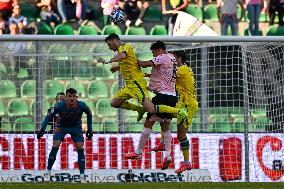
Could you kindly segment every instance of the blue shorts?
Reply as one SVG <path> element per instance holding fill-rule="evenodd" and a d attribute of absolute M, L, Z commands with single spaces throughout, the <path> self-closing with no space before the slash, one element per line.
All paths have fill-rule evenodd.
<path fill-rule="evenodd" d="M 84 140 L 82 128 L 81 126 L 73 127 L 60 127 L 56 126 L 54 130 L 54 133 L 53 140 L 58 140 L 63 141 L 66 134 L 70 134 L 73 141 L 74 142 L 84 142 Z"/>

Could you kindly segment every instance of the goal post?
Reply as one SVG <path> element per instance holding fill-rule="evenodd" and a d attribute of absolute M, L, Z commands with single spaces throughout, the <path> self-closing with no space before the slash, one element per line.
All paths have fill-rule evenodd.
<path fill-rule="evenodd" d="M 22 174 L 30 174 L 45 170 L 47 157 L 52 145 L 52 130 L 48 127 L 49 134 L 45 134 L 44 138 L 41 142 L 34 138 L 35 131 L 38 130 L 48 108 L 54 105 L 57 92 L 63 92 L 70 87 L 74 88 L 78 91 L 79 99 L 85 102 L 90 108 L 93 113 L 93 126 L 95 133 L 93 140 L 85 142 L 86 167 L 91 175 L 96 178 L 92 170 L 102 171 L 97 178 L 102 178 L 108 171 L 114 175 L 120 175 L 119 170 L 133 169 L 133 173 L 138 175 L 141 170 L 145 176 L 153 174 L 151 182 L 159 180 L 152 170 L 159 171 L 164 179 L 170 182 L 169 178 L 182 160 L 182 155 L 176 135 L 176 118 L 172 121 L 171 128 L 174 138 L 172 142 L 172 148 L 174 161 L 167 173 L 160 171 L 163 154 L 148 151 L 159 141 L 160 133 L 159 123 L 154 124 L 153 131 L 145 149 L 142 161 L 123 160 L 123 154 L 133 150 L 138 144 L 139 136 L 143 129 L 143 123 L 145 116 L 141 122 L 135 121 L 138 113 L 110 107 L 111 98 L 123 84 L 122 76 L 118 73 L 110 73 L 110 66 L 97 63 L 96 58 L 100 56 L 106 59 L 111 58 L 115 53 L 108 49 L 104 41 L 106 36 L 30 36 L 26 35 L 10 36 L 1 35 L 0 40 L 0 129 L 0 172 L 12 174 L 13 169 Z M 159 40 L 166 43 L 168 51 L 184 51 L 186 55 L 186 64 L 192 68 L 195 76 L 199 108 L 188 133 L 190 143 L 191 161 L 195 170 L 185 175 L 189 182 L 200 180 L 209 181 L 283 181 L 284 164 L 281 152 L 283 143 L 284 111 L 284 84 L 283 45 L 284 37 L 221 37 L 153 36 L 121 36 L 121 40 L 132 45 L 136 52 L 137 58 L 141 60 L 150 60 L 152 56 L 150 49 L 151 43 Z M 61 148 L 54 167 L 56 171 L 66 170 L 76 172 L 77 166 L 76 161 L 78 155 L 74 152 L 71 139 L 67 137 Z M 184 181 L 181 177 L 173 177 L 173 181 Z M 83 116 L 83 128 L 86 129 L 86 116 Z M 151 69 L 142 69 L 149 74 Z M 201 170 L 208 170 L 209 175 Z"/>

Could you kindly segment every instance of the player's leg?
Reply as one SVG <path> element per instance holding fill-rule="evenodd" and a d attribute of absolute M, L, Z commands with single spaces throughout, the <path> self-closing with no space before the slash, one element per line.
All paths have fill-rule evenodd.
<path fill-rule="evenodd" d="M 80 174 L 80 179 L 81 183 L 86 183 L 85 174 L 85 162 L 84 145 L 84 140 L 82 128 L 81 126 L 77 126 L 77 127 L 70 128 L 69 132 L 73 141 L 75 144 L 78 156 L 78 163 Z"/>
<path fill-rule="evenodd" d="M 179 173 L 180 173 L 186 170 L 190 170 L 191 169 L 191 165 L 189 159 L 189 141 L 186 135 L 187 132 L 192 123 L 192 121 L 194 117 L 198 110 L 198 104 L 196 100 L 194 99 L 189 99 L 188 102 L 183 103 L 185 104 L 180 104 L 180 106 L 186 106 L 187 110 L 188 108 L 189 115 L 187 119 L 183 121 L 183 124 L 179 125 L 178 126 L 177 131 L 177 135 L 183 155 L 184 159 L 179 168 L 174 172 Z"/>
<path fill-rule="evenodd" d="M 128 87 L 123 87 L 125 88 L 120 89 L 113 98 L 111 104 L 112 107 L 116 108 L 120 108 L 128 110 L 137 111 L 138 113 L 139 121 L 142 119 L 144 112 L 144 111 L 143 107 L 139 106 L 138 106 L 127 101 L 128 100 L 132 98 L 137 98 L 135 94 L 136 94 L 137 89 L 133 88 L 129 89 Z M 141 115 L 140 114 L 142 114 L 142 118 Z"/>
<path fill-rule="evenodd" d="M 150 121 L 149 119 L 146 119 L 145 123 L 144 121 L 144 128 L 142 133 L 141 133 L 138 145 L 138 148 L 134 151 L 136 152 L 131 152 L 123 156 L 127 159 L 141 159 L 142 157 L 143 150 L 145 146 L 147 141 L 149 138 L 151 133 L 152 127 L 155 123 L 155 121 Z"/>
<path fill-rule="evenodd" d="M 162 131 L 161 133 L 161 137 L 159 143 L 159 144 L 152 148 L 151 147 L 151 151 L 157 152 L 161 151 L 165 151 L 164 136 Z"/>
<path fill-rule="evenodd" d="M 186 170 L 190 170 L 191 169 L 191 165 L 189 159 L 189 141 L 186 135 L 187 131 L 188 131 L 188 127 L 185 127 L 186 124 L 181 124 L 183 125 L 179 125 L 177 129 L 177 138 L 178 138 L 184 159 L 185 160 L 181 162 L 180 167 L 174 172 L 179 173 L 181 173 Z"/>
<path fill-rule="evenodd" d="M 146 112 L 158 114 L 161 113 L 166 113 L 174 115 L 172 116 L 178 118 L 177 124 L 179 124 L 185 119 L 188 117 L 188 113 L 186 109 L 184 108 L 179 109 L 174 107 L 171 107 L 166 105 L 160 104 L 162 105 L 154 105 L 150 99 L 145 99 L 143 103 L 142 104 Z"/>
<path fill-rule="evenodd" d="M 51 174 L 51 170 L 54 163 L 56 159 L 56 156 L 62 141 L 63 141 L 66 134 L 67 134 L 65 128 L 56 127 L 54 132 L 53 141 L 53 145 L 51 150 L 49 154 L 47 165 L 47 171 L 45 175 L 44 176 L 44 180 L 46 181 L 50 181 Z"/>
<path fill-rule="evenodd" d="M 171 155 L 171 146 L 172 136 L 169 128 L 170 124 L 170 122 L 167 122 L 165 121 L 160 123 L 161 127 L 161 131 L 163 136 L 163 140 L 166 153 L 165 151 L 165 158 L 163 160 L 163 164 L 161 169 L 163 170 L 168 169 L 169 165 L 170 164 L 172 160 Z"/>

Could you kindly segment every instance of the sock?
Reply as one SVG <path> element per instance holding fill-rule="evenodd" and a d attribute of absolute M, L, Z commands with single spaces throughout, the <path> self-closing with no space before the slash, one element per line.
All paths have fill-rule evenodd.
<path fill-rule="evenodd" d="M 47 170 L 51 170 L 54 163 L 56 159 L 56 155 L 57 153 L 59 148 L 52 147 L 52 148 L 49 154 L 48 163 Z"/>
<path fill-rule="evenodd" d="M 171 133 L 169 130 L 165 132 L 163 132 L 164 138 L 165 149 L 166 151 L 165 153 L 167 158 L 167 156 L 170 156 L 171 150 L 171 144 L 172 138 Z"/>
<path fill-rule="evenodd" d="M 138 146 L 138 150 L 137 148 L 136 153 L 140 153 L 138 154 L 142 153 L 143 150 L 147 141 L 150 136 L 151 132 L 151 129 L 149 128 L 144 128 L 143 132 L 141 134 Z"/>
<path fill-rule="evenodd" d="M 144 108 L 140 106 L 138 106 L 136 105 L 128 102 L 124 102 L 122 103 L 120 108 L 128 110 L 137 111 L 139 111 Z"/>
<path fill-rule="evenodd" d="M 84 149 L 79 149 L 81 150 L 77 150 L 78 156 L 78 164 L 80 173 L 81 174 L 79 175 L 84 174 L 85 168 L 85 160 Z"/>
<path fill-rule="evenodd" d="M 51 170 L 47 170 L 47 173 L 50 174 L 51 174 Z"/>
<path fill-rule="evenodd" d="M 85 174 L 80 174 L 81 179 L 82 178 L 85 178 Z"/>
<path fill-rule="evenodd" d="M 180 141 L 180 147 L 182 151 L 184 157 L 184 161 L 188 163 L 189 161 L 189 142 L 187 138 L 186 138 Z"/>
<path fill-rule="evenodd" d="M 155 113 L 167 113 L 177 115 L 179 110 L 180 109 L 164 105 L 156 105 L 155 108 Z"/>

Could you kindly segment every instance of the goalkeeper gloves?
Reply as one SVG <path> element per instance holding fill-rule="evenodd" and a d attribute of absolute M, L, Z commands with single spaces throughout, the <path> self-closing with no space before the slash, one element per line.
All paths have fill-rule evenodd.
<path fill-rule="evenodd" d="M 37 138 L 38 140 L 43 137 L 44 133 L 44 130 L 39 130 L 37 133 Z"/>
<path fill-rule="evenodd" d="M 91 140 L 93 135 L 93 131 L 90 129 L 89 128 L 86 132 L 86 137 L 90 140 Z"/>

